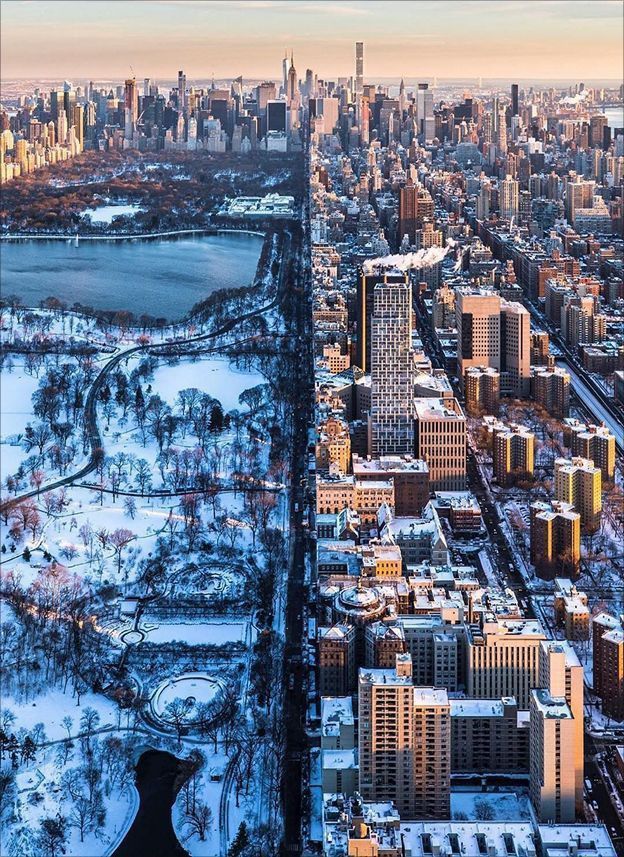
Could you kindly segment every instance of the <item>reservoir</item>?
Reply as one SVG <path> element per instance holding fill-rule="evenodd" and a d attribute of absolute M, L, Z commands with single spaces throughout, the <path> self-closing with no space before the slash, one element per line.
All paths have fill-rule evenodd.
<path fill-rule="evenodd" d="M 179 238 L 126 241 L 69 240 L 1 242 L 0 247 L 0 282 L 2 298 L 16 294 L 25 306 L 38 307 L 47 297 L 56 297 L 69 307 L 75 303 L 101 310 L 127 310 L 138 318 L 143 314 L 172 321 L 183 318 L 194 305 L 217 290 L 251 285 L 253 281 L 264 238 L 256 234 L 223 232 L 204 236 L 183 236 Z"/>

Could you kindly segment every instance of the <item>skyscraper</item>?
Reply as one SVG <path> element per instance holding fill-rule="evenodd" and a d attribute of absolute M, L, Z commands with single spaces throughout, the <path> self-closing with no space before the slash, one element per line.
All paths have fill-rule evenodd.
<path fill-rule="evenodd" d="M 495 140 L 499 156 L 507 153 L 507 138 L 506 115 L 505 107 L 499 107 L 496 128 L 496 136 Z"/>
<path fill-rule="evenodd" d="M 428 83 L 419 83 L 416 95 L 416 120 L 418 133 L 424 143 L 430 143 L 433 139 L 435 135 L 435 120 L 433 110 L 433 93 L 429 89 Z"/>
<path fill-rule="evenodd" d="M 57 126 L 57 139 L 60 144 L 64 144 L 67 140 L 68 126 L 68 119 L 64 109 L 59 109 L 58 113 Z"/>
<path fill-rule="evenodd" d="M 300 99 L 299 94 L 297 73 L 294 64 L 294 58 L 291 53 L 291 61 L 287 77 L 287 101 L 290 109 L 295 109 L 299 107 Z"/>
<path fill-rule="evenodd" d="M 425 220 L 432 220 L 434 213 L 434 202 L 428 191 L 414 185 L 412 181 L 408 181 L 406 185 L 401 188 L 399 199 L 399 210 L 398 243 L 400 244 L 406 234 L 411 245 L 416 244 L 416 231 L 422 228 Z"/>
<path fill-rule="evenodd" d="M 519 114 L 518 84 L 515 83 L 511 85 L 511 115 L 514 116 L 520 115 Z"/>
<path fill-rule="evenodd" d="M 363 42 L 356 42 L 355 49 L 355 91 L 357 95 L 361 95 L 363 88 L 364 60 L 364 46 Z"/>
<path fill-rule="evenodd" d="M 374 289 L 371 333 L 371 451 L 374 456 L 412 453 L 414 444 L 413 423 L 413 357 L 411 347 L 412 317 L 412 291 L 406 275 L 403 282 L 386 281 L 378 283 Z"/>
<path fill-rule="evenodd" d="M 356 299 L 357 303 L 356 310 L 357 335 L 355 364 L 366 373 L 370 372 L 371 364 L 371 323 L 373 312 L 375 286 L 379 283 L 407 283 L 406 275 L 398 271 L 388 272 L 385 268 L 371 273 L 359 272 Z"/>
<path fill-rule="evenodd" d="M 185 113 L 187 104 L 186 99 L 186 76 L 183 70 L 179 70 L 178 75 L 178 109 L 180 113 Z"/>
<path fill-rule="evenodd" d="M 517 219 L 518 213 L 519 185 L 518 181 L 508 174 L 505 179 L 499 183 L 499 207 L 501 218 L 508 220 Z"/>
<path fill-rule="evenodd" d="M 126 139 L 130 139 L 136 127 L 136 123 L 138 118 L 138 96 L 136 82 L 136 78 L 125 80 L 124 95 L 124 113 L 125 127 L 124 131 Z"/>
<path fill-rule="evenodd" d="M 406 234 L 411 245 L 415 243 L 415 234 L 418 227 L 417 220 L 418 189 L 410 180 L 405 186 L 401 187 L 399 197 L 399 227 L 398 242 L 401 243 Z"/>
<path fill-rule="evenodd" d="M 73 108 L 72 124 L 76 130 L 76 138 L 80 145 L 81 151 L 84 147 L 84 120 L 85 108 L 83 104 L 76 104 Z"/>

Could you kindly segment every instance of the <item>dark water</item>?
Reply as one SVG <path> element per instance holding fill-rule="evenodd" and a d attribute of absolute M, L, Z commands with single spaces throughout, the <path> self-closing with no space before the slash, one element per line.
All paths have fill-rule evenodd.
<path fill-rule="evenodd" d="M 181 318 L 197 303 L 216 290 L 249 285 L 254 277 L 263 241 L 260 236 L 241 233 L 222 233 L 192 238 L 128 242 L 124 241 L 83 241 L 76 245 L 62 241 L 3 242 L 0 246 L 0 289 L 3 296 L 18 295 L 26 306 L 37 306 L 47 297 L 56 297 L 70 306 L 75 302 L 98 309 L 130 311 L 138 317 L 143 314 L 174 320 Z"/>
<path fill-rule="evenodd" d="M 113 857 L 188 857 L 188 853 L 180 844 L 174 832 L 171 814 L 171 809 L 175 800 L 174 782 L 180 771 L 180 761 L 167 751 L 149 750 L 141 755 L 136 767 L 136 784 L 140 799 L 139 809 L 133 823 L 123 841 L 113 853 Z"/>

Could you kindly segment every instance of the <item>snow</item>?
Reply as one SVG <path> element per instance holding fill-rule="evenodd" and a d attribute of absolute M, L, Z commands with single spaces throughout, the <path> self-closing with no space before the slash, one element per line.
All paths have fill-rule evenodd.
<path fill-rule="evenodd" d="M 148 621 L 138 629 L 146 633 L 146 640 L 151 643 L 168 643 L 176 640 L 191 644 L 223 645 L 230 642 L 242 643 L 246 640 L 248 626 L 247 622 L 229 622 L 205 621 L 195 623 L 177 622 L 160 623 L 153 626 Z"/>
<path fill-rule="evenodd" d="M 55 509 L 45 505 L 50 494 L 34 499 L 43 525 L 33 544 L 29 534 L 16 545 L 5 530 L 2 572 L 17 571 L 26 589 L 50 562 L 42 556 L 44 550 L 74 573 L 89 598 L 106 586 L 107 598 L 101 614 L 101 602 L 94 600 L 95 628 L 114 644 L 113 659 L 124 654 L 130 672 L 161 713 L 172 699 L 193 696 L 198 703 L 212 700 L 226 681 L 235 683 L 244 701 L 250 693 L 251 648 L 257 631 L 241 607 L 232 611 L 232 621 L 224 616 L 223 598 L 243 591 L 245 552 L 252 547 L 252 532 L 244 518 L 249 514 L 243 494 L 225 490 L 218 498 L 217 513 L 234 522 L 239 536 L 237 552 L 230 543 L 230 536 L 212 526 L 214 515 L 211 503 L 201 506 L 202 538 L 214 545 L 214 551 L 187 550 L 178 498 L 135 498 L 135 508 L 128 508 L 120 498 L 88 486 L 99 479 L 94 471 L 79 485 L 66 486 L 64 502 Z M 58 743 L 37 750 L 36 761 L 19 766 L 20 788 L 34 788 L 41 779 L 46 796 L 43 803 L 32 809 L 24 798 L 20 820 L 9 829 L 25 828 L 24 837 L 37 830 L 42 815 L 71 812 L 71 801 L 60 793 L 60 774 L 55 755 L 68 733 L 61 723 L 66 714 L 72 718 L 71 736 L 79 734 L 81 716 L 88 705 L 100 713 L 99 740 L 115 734 L 139 745 L 149 724 L 141 724 L 141 737 L 120 729 L 119 707 L 102 695 L 86 692 L 78 702 L 72 695 L 70 689 L 29 687 L 24 699 L 4 688 L 2 706 L 16 714 L 15 731 L 44 723 L 47 740 Z M 179 798 L 173 813 L 180 840 L 192 855 L 212 856 L 219 851 L 219 807 L 223 789 L 227 839 L 233 838 L 241 819 L 260 825 L 269 813 L 268 771 L 272 763 L 267 742 L 260 742 L 249 789 L 236 807 L 232 780 L 222 780 L 228 761 L 220 741 L 217 754 L 211 754 L 212 745 L 192 734 L 174 752 L 181 757 L 199 747 L 208 759 L 202 774 L 201 797 L 213 810 L 212 829 L 205 843 L 187 835 Z M 158 394 L 173 407 L 180 389 L 196 387 L 220 401 L 224 410 L 248 411 L 238 400 L 241 393 L 267 381 L 258 371 L 241 371 L 226 357 L 213 356 L 205 359 L 182 359 L 171 366 L 163 360 L 142 383 L 147 395 Z M 149 604 L 135 628 L 136 616 L 117 613 L 121 599 L 146 593 L 134 583 L 140 562 L 158 551 L 159 538 L 171 545 L 165 593 L 171 606 L 179 595 L 186 599 L 200 592 L 206 609 L 197 611 L 203 618 L 193 621 L 168 608 L 165 619 Z M 20 447 L 5 445 L 8 438 L 23 431 L 32 414 L 30 401 L 52 359 L 44 361 L 39 377 L 26 375 L 22 363 L 14 357 L 12 373 L 5 362 L 0 389 L 2 413 L 2 466 L 14 471 L 25 456 Z M 136 813 L 136 791 L 130 785 L 105 797 L 107 816 L 104 834 L 86 836 L 83 844 L 75 827 L 68 832 L 67 855 L 112 853 Z M 124 424 L 119 407 L 108 428 L 101 405 L 98 417 L 106 457 L 121 451 L 145 458 L 152 467 L 154 485 L 159 481 L 156 463 L 159 447 L 149 434 L 144 445 L 130 417 Z M 90 322 L 68 313 L 62 317 L 36 310 L 46 336 L 89 340 L 98 345 L 133 344 L 133 332 L 104 334 Z M 140 658 L 151 651 L 146 644 L 168 644 L 176 641 L 225 647 L 216 655 L 209 653 L 207 665 L 198 649 L 163 666 L 162 659 L 144 666 Z M 120 572 L 113 550 L 95 535 L 122 528 L 130 530 L 135 537 L 123 552 Z M 229 450 L 236 432 L 226 430 L 209 438 L 224 451 L 217 477 L 225 480 L 231 468 Z M 257 444 L 259 460 L 266 464 L 270 447 L 263 424 L 257 421 L 262 438 L 254 441 L 237 425 L 243 445 Z M 10 337 L 32 337 L 36 326 L 11 315 Z M 272 518 L 287 531 L 287 491 L 283 491 Z M 192 431 L 176 435 L 175 446 L 194 448 L 198 443 Z M 111 217 L 133 207 L 106 206 L 95 211 L 94 223 L 111 208 Z M 76 741 L 68 765 L 79 765 L 82 741 Z M 153 338 L 189 335 L 187 331 L 171 327 Z M 138 357 L 119 364 L 121 369 L 130 372 L 138 362 Z M 276 626 L 283 620 L 278 585 Z M 22 558 L 25 543 L 33 550 L 30 563 Z M 7 605 L 0 619 L 16 621 Z M 111 358 L 102 352 L 93 361 L 101 365 Z M 179 525 L 174 534 L 167 525 L 169 515 Z M 175 747 L 172 729 L 163 746 Z M 159 747 L 164 743 L 155 732 L 150 740 Z M 109 594 L 111 581 L 119 586 L 114 597 Z M 263 560 L 259 548 L 254 557 L 259 566 Z M 134 490 L 133 476 L 123 489 Z M 270 317 L 277 323 L 281 322 L 277 310 Z M 214 616 L 210 598 L 219 604 Z M 276 483 L 262 482 L 273 489 Z"/>
<path fill-rule="evenodd" d="M 114 217 L 125 215 L 132 215 L 145 210 L 141 206 L 134 204 L 128 204 L 126 205 L 106 205 L 95 208 L 87 208 L 82 214 L 83 218 L 89 216 L 93 224 L 111 224 Z"/>
<path fill-rule="evenodd" d="M 451 792 L 451 818 L 457 818 L 458 814 L 466 816 L 468 820 L 478 820 L 477 807 L 486 803 L 491 812 L 491 821 L 521 821 L 530 819 L 529 799 L 526 793 L 506 792 L 477 792 L 454 789 Z"/>
<path fill-rule="evenodd" d="M 13 360 L 11 372 L 5 363 L 0 376 L 0 445 L 0 477 L 3 483 L 7 476 L 12 475 L 17 471 L 22 461 L 27 458 L 27 454 L 19 442 L 19 436 L 23 435 L 28 422 L 33 420 L 32 395 L 38 388 L 39 380 L 36 376 L 27 374 L 22 363 Z"/>
<path fill-rule="evenodd" d="M 211 702 L 217 695 L 224 684 L 220 679 L 200 673 L 193 673 L 166 680 L 156 691 L 151 701 L 151 707 L 157 717 L 167 720 L 166 707 L 177 698 L 185 699 L 193 698 L 196 704 Z"/>
<path fill-rule="evenodd" d="M 208 358 L 191 362 L 184 361 L 172 366 L 162 365 L 155 370 L 152 385 L 163 399 L 172 404 L 180 390 L 191 387 L 196 387 L 219 400 L 225 412 L 235 409 L 247 409 L 240 405 L 238 398 L 242 392 L 265 382 L 265 378 L 258 372 L 241 372 L 225 358 Z"/>
<path fill-rule="evenodd" d="M 17 716 L 11 730 L 16 731 L 22 727 L 30 731 L 37 723 L 44 722 L 47 741 L 56 741 L 67 737 L 67 731 L 61 722 L 66 715 L 73 719 L 72 737 L 80 733 L 79 722 L 85 708 L 90 707 L 96 709 L 100 716 L 99 728 L 116 726 L 118 708 L 116 704 L 104 697 L 89 691 L 81 695 L 79 707 L 76 698 L 58 688 L 52 688 L 26 701 L 18 701 L 4 686 L 2 704 L 3 711 L 10 711 Z"/>

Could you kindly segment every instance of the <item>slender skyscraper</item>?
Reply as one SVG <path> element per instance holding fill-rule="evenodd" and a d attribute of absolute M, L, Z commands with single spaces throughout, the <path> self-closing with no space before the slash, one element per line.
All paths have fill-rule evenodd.
<path fill-rule="evenodd" d="M 411 348 L 412 314 L 412 292 L 406 273 L 403 282 L 382 282 L 375 285 L 371 331 L 371 410 L 372 456 L 413 453 L 414 445 L 413 418 L 413 358 Z"/>
<path fill-rule="evenodd" d="M 126 140 L 130 140 L 136 127 L 138 115 L 138 96 L 136 84 L 136 78 L 125 80 L 124 95 L 124 114 L 125 126 L 124 131 Z"/>
<path fill-rule="evenodd" d="M 355 73 L 355 90 L 356 94 L 361 94 L 363 90 L 363 80 L 364 58 L 364 46 L 363 42 L 356 42 Z"/>
<path fill-rule="evenodd" d="M 178 109 L 180 113 L 184 113 L 186 109 L 186 77 L 183 70 L 179 70 L 178 75 Z"/>
<path fill-rule="evenodd" d="M 518 86 L 518 84 L 511 84 L 511 115 L 515 116 L 519 115 Z"/>

